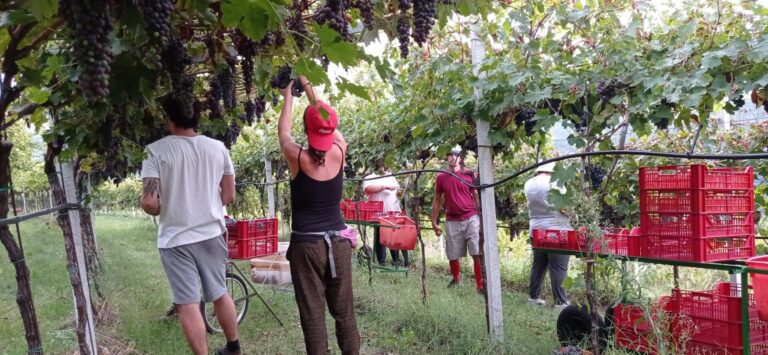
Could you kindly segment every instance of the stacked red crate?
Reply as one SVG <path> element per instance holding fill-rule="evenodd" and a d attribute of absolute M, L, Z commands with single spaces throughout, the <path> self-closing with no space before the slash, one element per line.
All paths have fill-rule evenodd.
<path fill-rule="evenodd" d="M 247 259 L 274 254 L 277 252 L 278 236 L 278 222 L 277 218 L 264 218 L 257 219 L 230 221 L 227 224 L 228 237 L 227 235 L 228 253 L 229 259 Z"/>
<path fill-rule="evenodd" d="M 640 169 L 640 226 L 643 234 L 639 237 L 639 256 L 654 258 L 698 262 L 709 262 L 747 258 L 754 255 L 754 225 L 753 221 L 754 199 L 753 171 L 751 167 L 741 168 L 709 168 L 703 165 L 680 165 L 676 166 L 645 167 Z"/>
<path fill-rule="evenodd" d="M 369 221 L 374 222 L 378 221 L 378 217 L 383 211 L 383 201 L 354 201 L 350 199 L 344 199 L 340 204 L 341 213 L 346 220 L 350 220 Z"/>

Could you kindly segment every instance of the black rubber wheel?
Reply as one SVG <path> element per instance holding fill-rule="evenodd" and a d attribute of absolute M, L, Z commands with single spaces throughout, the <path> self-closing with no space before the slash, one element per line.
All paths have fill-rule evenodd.
<path fill-rule="evenodd" d="M 235 305 L 238 325 L 243 320 L 247 312 L 249 304 L 248 290 L 245 281 L 238 275 L 231 273 L 227 273 L 225 277 L 225 282 L 228 294 L 230 295 Z M 212 302 L 200 302 L 200 308 L 206 328 L 208 333 L 219 333 L 223 331 L 219 323 L 215 313 L 214 307 Z"/>
<path fill-rule="evenodd" d="M 557 333 L 558 339 L 563 347 L 571 346 L 575 346 L 579 347 L 590 344 L 589 336 L 592 328 L 592 321 L 586 306 L 579 304 L 571 304 L 561 311 L 557 321 Z M 607 339 L 606 328 L 604 323 L 602 317 L 598 316 L 599 336 L 598 346 L 604 350 Z M 586 349 L 591 346 L 585 346 Z"/>

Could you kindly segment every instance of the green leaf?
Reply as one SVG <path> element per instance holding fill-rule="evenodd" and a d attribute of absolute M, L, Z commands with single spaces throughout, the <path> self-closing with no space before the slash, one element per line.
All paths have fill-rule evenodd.
<path fill-rule="evenodd" d="M 8 27 L 16 25 L 25 24 L 30 23 L 35 21 L 35 17 L 27 11 L 17 10 L 11 10 L 13 11 L 0 12 L 0 28 L 4 27 Z"/>
<path fill-rule="evenodd" d="M 22 3 L 21 7 L 27 10 L 33 17 L 39 21 L 47 19 L 52 18 L 57 11 L 58 5 L 56 0 L 36 0 L 23 2 Z"/>
<path fill-rule="evenodd" d="M 38 130 L 39 131 L 41 127 L 45 124 L 46 121 L 45 110 L 41 108 L 37 108 L 31 115 L 30 118 L 30 122 L 35 125 L 37 131 Z"/>
<path fill-rule="evenodd" d="M 360 48 L 354 44 L 344 41 L 336 31 L 325 25 L 321 26 L 315 26 L 315 30 L 320 42 L 320 49 L 327 57 L 331 62 L 338 63 L 344 66 L 352 66 L 358 63 L 361 53 Z"/>
<path fill-rule="evenodd" d="M 221 5 L 222 11 L 222 23 L 228 27 L 239 27 L 241 31 L 253 40 L 257 41 L 261 40 L 276 21 L 270 14 L 271 3 L 267 0 L 254 1 L 242 0 L 224 0 Z"/>
<path fill-rule="evenodd" d="M 46 66 L 43 72 L 43 76 L 46 81 L 51 79 L 56 72 L 61 68 L 64 63 L 64 59 L 60 56 L 49 56 L 46 61 Z"/>
<path fill-rule="evenodd" d="M 371 99 L 368 92 L 364 86 L 357 85 L 350 82 L 343 78 L 342 77 L 340 82 L 335 85 L 341 90 L 346 91 L 356 96 L 366 100 L 371 101 Z"/>
<path fill-rule="evenodd" d="M 297 61 L 293 68 L 296 73 L 300 75 L 304 75 L 309 81 L 316 84 L 319 83 L 329 83 L 328 77 L 324 69 L 313 61 L 309 60 L 305 57 L 303 57 Z"/>
<path fill-rule="evenodd" d="M 51 94 L 50 90 L 46 88 L 41 89 L 34 87 L 30 87 L 26 93 L 27 97 L 33 102 L 37 104 L 42 104 L 46 102 Z"/>
<path fill-rule="evenodd" d="M 563 166 L 562 162 L 558 162 L 555 166 L 551 179 L 552 182 L 556 182 L 558 187 L 564 187 L 566 183 L 576 176 L 578 171 L 578 167 L 577 164 L 572 164 L 566 167 Z"/>

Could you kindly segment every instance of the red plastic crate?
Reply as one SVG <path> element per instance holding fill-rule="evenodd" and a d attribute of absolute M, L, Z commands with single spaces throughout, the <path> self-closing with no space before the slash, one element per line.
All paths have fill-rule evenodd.
<path fill-rule="evenodd" d="M 649 258 L 695 262 L 710 262 L 745 259 L 755 255 L 755 241 L 754 236 L 722 237 L 711 237 L 703 238 L 658 236 L 644 235 L 634 237 L 637 244 L 634 251 L 639 252 L 639 256 Z"/>
<path fill-rule="evenodd" d="M 640 200 L 640 210 L 641 214 L 650 213 L 747 213 L 754 211 L 754 189 L 747 190 L 732 190 L 728 191 L 720 190 L 653 190 L 641 191 Z"/>
<path fill-rule="evenodd" d="M 278 232 L 278 220 L 275 218 L 265 218 L 263 219 L 241 220 L 231 224 L 227 224 L 228 236 L 227 240 L 228 250 L 228 257 L 231 259 L 247 259 L 274 254 L 277 252 Z"/>
<path fill-rule="evenodd" d="M 602 240 L 593 240 L 592 245 L 591 252 L 601 254 L 628 255 L 628 242 L 629 232 L 627 229 L 619 228 L 602 228 Z M 587 243 L 587 236 L 581 228 L 579 232 L 576 236 L 576 247 L 578 251 L 584 252 L 588 250 Z"/>
<path fill-rule="evenodd" d="M 670 309 L 674 307 L 670 304 L 671 298 L 664 296 L 649 310 L 648 315 L 641 306 L 632 304 L 617 304 L 613 309 L 613 329 L 614 343 L 615 347 L 642 353 L 646 353 L 657 354 L 659 348 L 657 344 L 657 340 L 661 340 L 670 345 L 672 344 L 672 338 L 659 339 L 655 339 L 652 324 L 660 329 L 663 328 L 662 333 L 668 337 L 667 327 L 671 317 Z M 651 322 L 647 319 L 650 315 Z"/>
<path fill-rule="evenodd" d="M 753 189 L 754 183 L 752 167 L 734 167 L 712 168 L 699 164 L 692 165 L 682 165 L 651 167 L 644 167 L 640 168 L 639 186 L 641 191 L 646 190 L 713 189 L 740 190 Z"/>
<path fill-rule="evenodd" d="M 340 206 L 343 217 L 347 220 L 354 220 L 371 221 L 373 222 L 378 221 L 378 216 L 383 210 L 383 201 L 353 201 L 349 199 L 346 199 L 340 202 Z M 360 216 L 358 216 L 358 208 L 360 212 Z"/>
<path fill-rule="evenodd" d="M 671 326 L 672 333 L 676 339 L 691 339 L 687 343 L 681 341 L 678 347 L 685 350 L 686 354 L 743 354 L 742 338 L 741 293 L 738 285 L 723 282 L 718 284 L 714 290 L 702 291 L 686 291 L 673 289 L 671 297 L 675 300 L 672 311 L 676 314 Z M 748 301 L 750 334 L 749 341 L 752 353 L 764 353 L 768 347 L 768 322 L 761 321 L 758 317 L 753 295 L 750 293 Z"/>
<path fill-rule="evenodd" d="M 570 250 L 576 250 L 576 231 L 570 230 L 559 230 L 533 229 L 532 246 L 539 248 Z"/>
<path fill-rule="evenodd" d="M 406 216 L 398 215 L 379 217 L 380 243 L 384 246 L 392 250 L 415 250 L 417 238 L 416 224 L 413 220 Z"/>
<path fill-rule="evenodd" d="M 690 237 L 747 236 L 754 236 L 754 228 L 753 213 L 708 213 L 704 214 L 686 213 L 641 213 L 640 224 L 643 234 L 661 236 Z"/>

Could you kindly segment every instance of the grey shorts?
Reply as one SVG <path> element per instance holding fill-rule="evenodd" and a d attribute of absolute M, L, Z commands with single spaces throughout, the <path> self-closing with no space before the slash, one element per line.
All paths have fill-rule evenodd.
<path fill-rule="evenodd" d="M 225 274 L 228 252 L 224 238 L 220 236 L 199 242 L 165 249 L 159 249 L 162 263 L 171 289 L 174 304 L 193 304 L 201 301 L 200 289 L 202 289 L 204 301 L 209 302 L 219 299 L 227 290 L 225 284 Z"/>
<path fill-rule="evenodd" d="M 445 240 L 445 249 L 448 260 L 455 260 L 466 255 L 468 249 L 470 255 L 480 255 L 479 239 L 480 223 L 479 216 L 476 215 L 464 221 L 445 221 L 445 228 L 446 235 Z"/>

